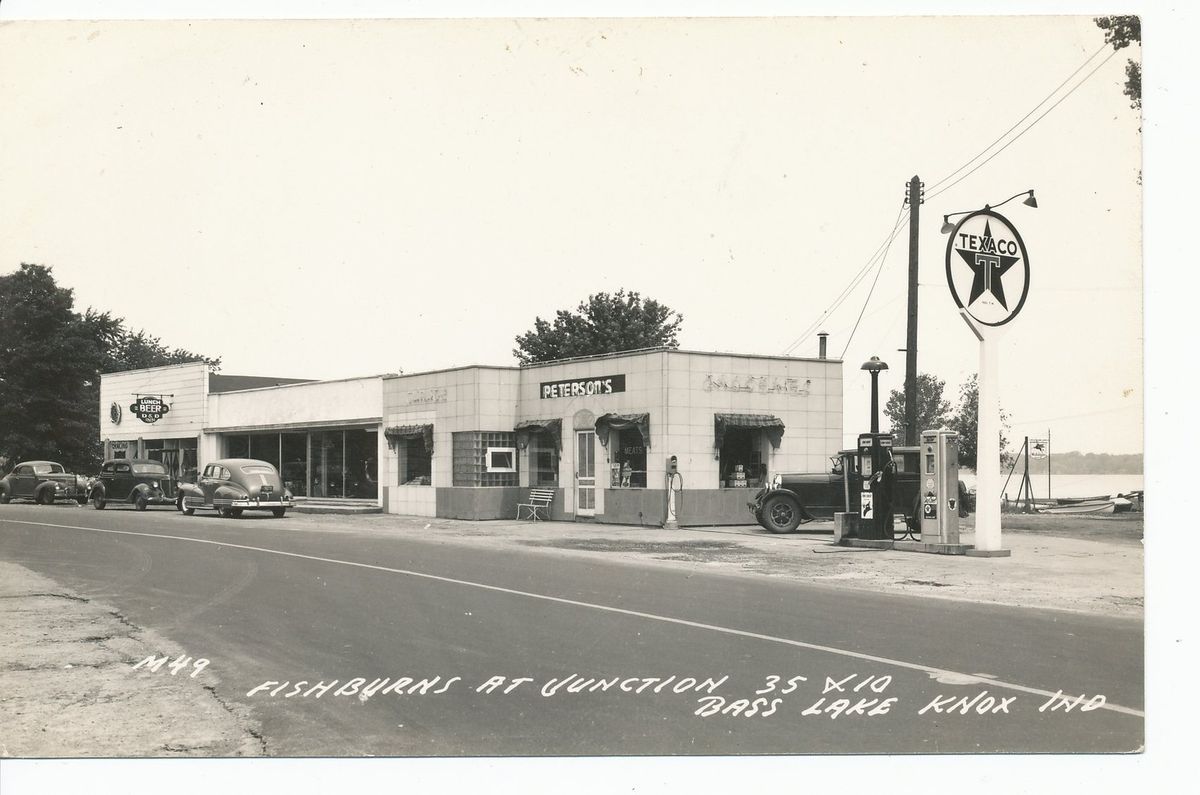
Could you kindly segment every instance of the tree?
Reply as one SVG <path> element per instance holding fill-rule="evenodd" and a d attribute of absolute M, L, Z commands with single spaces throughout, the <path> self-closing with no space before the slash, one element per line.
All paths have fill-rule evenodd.
<path fill-rule="evenodd" d="M 573 311 L 558 310 L 552 323 L 537 316 L 533 329 L 515 338 L 517 346 L 513 351 L 514 356 L 523 364 L 638 349 L 660 347 L 678 348 L 677 334 L 684 318 L 665 305 L 634 292 L 626 293 L 623 289 L 614 294 L 602 293 L 591 295 Z"/>
<path fill-rule="evenodd" d="M 977 469 L 978 391 L 977 375 L 973 374 L 959 389 L 959 404 L 956 411 L 949 421 L 949 428 L 958 434 L 959 448 L 959 462 L 961 466 Z M 1015 457 L 1008 450 L 1008 440 L 1005 433 L 1008 427 L 1009 415 L 1001 409 L 1000 457 L 999 466 L 1009 466 Z"/>
<path fill-rule="evenodd" d="M 930 374 L 920 373 L 917 377 L 917 423 L 916 434 L 928 430 L 946 427 L 951 413 L 950 403 L 943 398 L 945 382 Z M 890 422 L 892 433 L 903 439 L 904 433 L 906 401 L 904 391 L 900 389 L 891 391 L 883 412 Z"/>
<path fill-rule="evenodd" d="M 125 327 L 123 319 L 90 308 L 82 315 L 75 312 L 73 290 L 58 286 L 49 267 L 24 263 L 17 271 L 0 277 L 0 456 L 11 463 L 28 458 L 48 458 L 80 471 L 90 471 L 100 458 L 99 393 L 101 373 L 191 361 L 205 361 L 215 370 L 221 362 L 180 349 L 170 350 L 144 331 L 132 332 Z"/>
<path fill-rule="evenodd" d="M 1134 15 L 1100 17 L 1095 19 L 1097 26 L 1104 30 L 1105 42 L 1112 45 L 1116 52 L 1135 43 L 1140 44 L 1140 18 Z M 1130 98 L 1132 107 L 1141 110 L 1141 66 L 1139 61 L 1129 59 L 1126 66 L 1126 82 L 1124 93 Z"/>

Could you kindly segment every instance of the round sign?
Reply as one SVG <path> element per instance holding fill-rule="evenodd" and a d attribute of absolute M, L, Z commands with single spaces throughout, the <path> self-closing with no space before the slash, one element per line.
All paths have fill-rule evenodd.
<path fill-rule="evenodd" d="M 950 237 L 946 255 L 946 275 L 951 294 L 956 304 L 975 321 L 986 326 L 1001 326 L 1012 320 L 1021 310 L 1028 294 L 1030 275 L 1028 256 L 1024 243 L 1014 226 L 1006 218 L 991 210 L 982 210 L 969 214 L 959 222 Z"/>
<path fill-rule="evenodd" d="M 113 424 L 120 424 L 122 417 L 122 411 L 121 407 L 117 402 L 113 402 L 110 407 L 110 419 Z"/>

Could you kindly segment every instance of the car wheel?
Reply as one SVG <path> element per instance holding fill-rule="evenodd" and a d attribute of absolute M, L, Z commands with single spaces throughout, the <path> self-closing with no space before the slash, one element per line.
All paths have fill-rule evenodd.
<path fill-rule="evenodd" d="M 772 533 L 786 533 L 794 531 L 801 522 L 802 514 L 800 506 L 793 496 L 783 494 L 770 496 L 764 503 L 762 511 L 763 526 Z"/>
<path fill-rule="evenodd" d="M 230 508 L 228 515 L 232 518 L 238 518 L 242 515 L 243 511 L 241 508 Z"/>
<path fill-rule="evenodd" d="M 52 505 L 55 501 L 53 490 L 48 488 L 42 490 L 39 494 L 36 501 L 37 503 L 45 505 Z"/>
<path fill-rule="evenodd" d="M 274 518 L 282 518 L 285 516 L 286 510 L 285 508 L 272 508 L 272 514 Z"/>
<path fill-rule="evenodd" d="M 144 494 L 138 494 L 134 500 L 134 506 L 136 510 L 141 511 L 147 510 L 148 501 Z"/>
<path fill-rule="evenodd" d="M 92 506 L 97 510 L 103 510 L 106 506 L 106 500 L 100 491 L 95 491 L 92 495 L 91 500 Z"/>
<path fill-rule="evenodd" d="M 181 503 L 180 512 L 185 516 L 190 516 L 194 515 L 195 510 L 194 508 L 183 506 Z"/>
<path fill-rule="evenodd" d="M 7 504 L 10 502 L 11 498 L 7 492 L 8 491 L 0 491 L 0 504 Z"/>

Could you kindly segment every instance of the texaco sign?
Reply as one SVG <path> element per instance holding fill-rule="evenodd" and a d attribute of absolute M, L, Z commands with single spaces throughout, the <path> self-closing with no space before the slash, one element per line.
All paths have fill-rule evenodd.
<path fill-rule="evenodd" d="M 972 319 L 981 325 L 996 327 L 1008 323 L 1021 311 L 1028 293 L 1030 277 L 1028 256 L 1025 246 L 1015 227 L 1004 217 L 991 210 L 981 210 L 967 216 L 955 227 L 947 247 L 946 260 L 946 276 L 954 302 Z"/>

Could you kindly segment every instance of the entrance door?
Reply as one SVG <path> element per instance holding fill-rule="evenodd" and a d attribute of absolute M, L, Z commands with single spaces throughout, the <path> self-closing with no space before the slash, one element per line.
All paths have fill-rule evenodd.
<path fill-rule="evenodd" d="M 576 431 L 576 458 L 575 464 L 576 484 L 576 516 L 591 517 L 595 515 L 596 493 L 595 458 L 595 446 L 596 436 L 595 431 Z"/>

